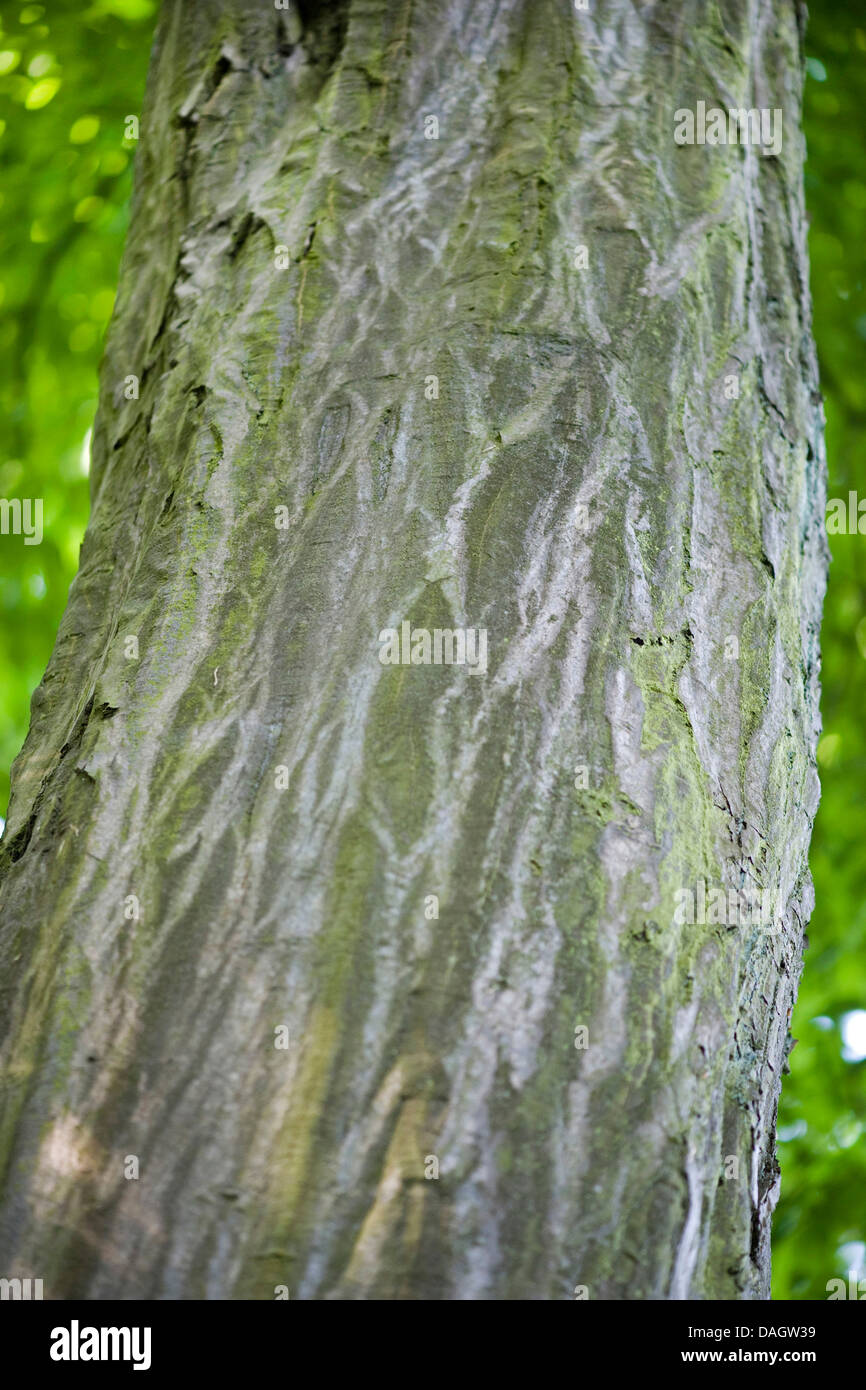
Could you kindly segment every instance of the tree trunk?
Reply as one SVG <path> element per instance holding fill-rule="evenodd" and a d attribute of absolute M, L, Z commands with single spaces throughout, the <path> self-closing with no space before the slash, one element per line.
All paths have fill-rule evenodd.
<path fill-rule="evenodd" d="M 93 441 L 92 517 L 69 604 L 18 763 L 3 850 L 0 1273 L 44 1278 L 46 1297 L 209 1298 L 654 1299 L 768 1297 L 775 1115 L 811 895 L 806 855 L 816 800 L 818 630 L 825 564 L 821 414 L 810 328 L 799 124 L 801 20 L 791 0 L 592 1 L 588 12 L 562 0 L 346 0 L 332 5 L 168 0 L 159 24 L 142 126 L 135 199 Z M 698 104 L 783 111 L 782 150 L 675 142 L 676 111 Z M 690 924 L 714 890 L 767 889 L 779 918 L 733 910 Z M 449 664 L 440 630 L 467 636 L 466 662 Z"/>

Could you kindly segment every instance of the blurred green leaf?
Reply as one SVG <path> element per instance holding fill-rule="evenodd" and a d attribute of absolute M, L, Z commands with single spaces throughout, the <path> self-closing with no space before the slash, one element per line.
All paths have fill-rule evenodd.
<path fill-rule="evenodd" d="M 112 306 L 127 219 L 135 142 L 124 141 L 124 119 L 140 111 L 156 8 L 150 2 L 82 5 L 74 0 L 56 0 L 51 6 L 31 5 L 3 13 L 0 52 L 0 404 L 4 425 L 0 470 L 0 495 L 44 499 L 44 538 L 41 546 L 25 547 L 20 536 L 0 535 L 0 654 L 4 678 L 0 686 L 0 811 L 8 800 L 8 770 L 27 732 L 30 696 L 42 677 L 76 567 L 89 507 L 85 444 L 95 411 L 98 363 Z"/>

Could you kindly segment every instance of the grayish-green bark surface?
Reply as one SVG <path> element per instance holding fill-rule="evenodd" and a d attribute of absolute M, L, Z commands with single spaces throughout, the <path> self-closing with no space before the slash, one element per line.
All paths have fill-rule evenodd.
<path fill-rule="evenodd" d="M 93 442 L 93 513 L 76 582 L 19 761 L 2 853 L 0 1274 L 43 1277 L 47 1297 L 272 1297 L 280 1284 L 298 1298 L 572 1298 L 766 1297 L 769 1224 L 777 1183 L 773 1125 L 811 892 L 805 854 L 816 804 L 817 634 L 825 564 L 821 420 L 809 319 L 803 202 L 798 14 L 790 0 L 593 0 L 586 14 L 565 0 L 353 0 L 277 11 L 269 0 L 168 0 L 160 22 L 138 154 L 136 195 Z M 783 150 L 675 144 L 674 111 L 697 104 L 783 110 Z M 416 629 L 486 628 L 489 668 L 381 664 L 379 632 L 408 620 Z M 677 894 L 699 884 L 771 889 L 782 927 L 677 924 Z"/>

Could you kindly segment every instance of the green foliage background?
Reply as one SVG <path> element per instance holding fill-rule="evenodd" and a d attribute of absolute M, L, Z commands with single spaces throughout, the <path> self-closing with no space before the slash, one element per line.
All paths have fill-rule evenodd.
<path fill-rule="evenodd" d="M 41 680 L 74 573 L 88 513 L 87 436 L 95 413 L 98 369 L 104 335 L 114 301 L 119 259 L 126 230 L 135 141 L 124 139 L 125 117 L 140 112 L 156 6 L 148 0 L 55 0 L 49 5 L 8 3 L 0 4 L 0 422 L 0 498 L 44 498 L 44 540 L 40 546 L 24 546 L 22 536 L 0 535 L 0 812 L 8 803 L 9 769 L 27 730 L 30 696 Z"/>
<path fill-rule="evenodd" d="M 49 5 L 0 5 L 0 344 L 0 497 L 44 498 L 44 541 L 26 548 L 21 537 L 0 535 L 0 807 L 8 802 L 9 768 L 26 734 L 30 696 L 42 677 L 77 562 L 88 511 L 87 440 L 96 405 L 97 374 L 126 227 L 135 141 L 124 137 L 126 118 L 140 111 L 156 5 L 155 0 L 55 0 Z M 776 1298 L 825 1298 L 827 1279 L 853 1268 L 866 1278 L 866 1061 L 845 1058 L 843 1022 L 866 1007 L 866 864 L 863 789 L 866 767 L 866 537 L 830 537 L 834 557 L 823 632 L 824 735 L 818 751 L 824 792 L 811 854 L 817 899 L 793 1032 L 798 1039 L 780 1110 L 782 1194 L 774 1226 L 774 1289 Z M 808 153 L 806 173 L 815 322 L 826 404 L 831 497 L 845 497 L 866 475 L 866 122 L 866 22 L 838 0 L 820 0 L 810 18 L 805 118 Z"/>
<path fill-rule="evenodd" d="M 832 562 L 822 633 L 823 736 L 818 751 L 823 793 L 810 855 L 817 897 L 792 1033 L 799 1041 L 790 1058 L 791 1074 L 783 1086 L 780 1120 L 781 1197 L 774 1225 L 774 1295 L 778 1298 L 826 1298 L 827 1281 L 852 1269 L 866 1279 L 866 1060 L 845 1060 L 842 1020 L 866 1009 L 866 719 L 866 535 L 830 535 Z M 866 55 L 866 12 L 839 0 L 816 0 L 810 11 L 804 124 L 807 142 L 806 195 L 811 221 L 809 241 L 815 328 L 827 420 L 828 498 L 846 498 L 851 489 L 866 499 Z"/>

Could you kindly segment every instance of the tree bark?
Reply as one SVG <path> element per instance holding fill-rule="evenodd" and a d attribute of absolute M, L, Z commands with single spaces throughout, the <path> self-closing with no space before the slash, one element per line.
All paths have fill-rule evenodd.
<path fill-rule="evenodd" d="M 159 22 L 141 131 L 133 215 L 103 369 L 92 465 L 92 514 L 77 578 L 18 762 L 3 847 L 0 1273 L 44 1278 L 47 1297 L 376 1299 L 765 1298 L 769 1293 L 769 1228 L 776 1191 L 775 1114 L 811 896 L 806 850 L 817 801 L 818 631 L 826 559 L 821 411 L 811 336 L 799 124 L 802 19 L 791 0 L 592 1 L 587 13 L 562 0 L 343 0 L 333 5 L 168 0 Z M 783 110 L 783 149 L 676 144 L 675 111 L 697 105 Z M 488 667 L 381 663 L 382 632 L 486 629 Z M 676 905 L 700 884 L 771 891 L 781 922 L 681 924 Z"/>

